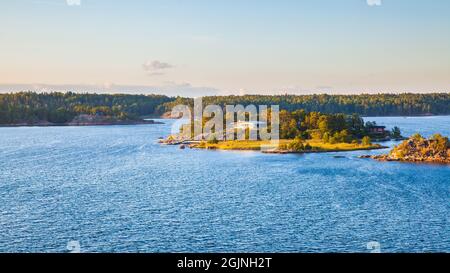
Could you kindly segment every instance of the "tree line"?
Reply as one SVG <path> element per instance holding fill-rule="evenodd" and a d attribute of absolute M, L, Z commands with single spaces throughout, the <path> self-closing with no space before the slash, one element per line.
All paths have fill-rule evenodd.
<path fill-rule="evenodd" d="M 395 127 L 390 131 L 386 131 L 382 133 L 373 132 L 371 129 L 375 126 L 377 126 L 375 122 L 370 121 L 366 122 L 357 114 L 350 115 L 342 113 L 327 114 L 319 112 L 307 112 L 304 110 L 298 110 L 291 112 L 284 110 L 280 111 L 280 139 L 294 139 L 300 141 L 311 139 L 320 140 L 325 143 L 335 144 L 338 143 L 357 143 L 362 142 L 363 145 L 370 145 L 372 138 L 382 139 L 387 137 L 394 138 L 402 138 L 400 128 Z"/>
<path fill-rule="evenodd" d="M 17 93 L 0 94 L 0 124 L 27 123 L 34 123 L 42 121 L 46 121 L 54 123 L 64 123 L 72 120 L 79 114 L 98 115 L 112 117 L 118 120 L 132 120 L 137 119 L 142 116 L 155 114 L 161 105 L 174 99 L 166 96 L 158 95 L 131 95 L 117 94 L 113 95 L 101 94 L 80 94 L 71 92 L 63 93 L 46 93 L 21 92 Z"/>
<path fill-rule="evenodd" d="M 78 115 L 83 114 L 109 116 L 119 120 L 137 119 L 142 116 L 163 114 L 171 110 L 173 106 L 180 104 L 193 105 L 193 99 L 180 97 L 169 97 L 161 95 L 91 94 L 83 94 L 70 92 L 64 93 L 46 93 L 21 92 L 17 93 L 0 94 L 0 124 L 27 123 L 33 123 L 41 121 L 46 121 L 54 123 L 64 123 L 70 121 Z M 234 96 L 222 96 L 204 97 L 202 102 L 206 105 L 214 104 L 223 106 L 228 105 L 279 105 L 280 109 L 292 112 L 302 109 L 306 112 L 318 112 L 328 114 L 336 113 L 351 114 L 355 113 L 364 116 L 388 116 L 435 115 L 450 115 L 450 93 L 416 94 L 408 94 L 344 95 L 284 95 L 276 96 L 256 95 Z"/>
<path fill-rule="evenodd" d="M 294 111 L 302 109 L 308 112 L 337 113 L 351 114 L 356 113 L 363 116 L 403 116 L 426 115 L 450 115 L 450 93 L 439 93 L 421 94 L 406 93 L 402 94 L 372 94 L 350 95 L 329 95 L 325 94 L 315 95 L 275 95 L 273 96 L 265 95 L 225 96 L 202 97 L 204 105 L 234 105 L 241 104 L 245 106 L 250 104 L 259 105 L 279 105 L 281 110 Z M 178 98 L 173 101 L 164 104 L 159 110 L 170 111 L 172 107 L 178 104 L 193 104 L 193 100 L 186 98 Z"/>

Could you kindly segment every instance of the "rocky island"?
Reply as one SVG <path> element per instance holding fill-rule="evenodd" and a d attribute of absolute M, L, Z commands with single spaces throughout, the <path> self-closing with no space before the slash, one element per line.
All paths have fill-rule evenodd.
<path fill-rule="evenodd" d="M 444 137 L 438 133 L 432 137 L 427 139 L 418 134 L 417 134 L 395 147 L 389 154 L 372 156 L 362 156 L 365 157 L 369 157 L 381 161 L 391 161 L 414 162 L 426 162 L 433 163 L 450 164 L 450 143 L 448 137 Z"/>

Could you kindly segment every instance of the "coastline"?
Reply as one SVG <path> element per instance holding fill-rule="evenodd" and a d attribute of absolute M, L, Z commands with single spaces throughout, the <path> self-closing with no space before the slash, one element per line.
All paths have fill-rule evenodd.
<path fill-rule="evenodd" d="M 365 145 L 344 143 L 328 144 L 322 142 L 312 141 L 306 142 L 312 147 L 309 149 L 300 150 L 280 149 L 279 146 L 285 146 L 292 140 L 280 140 L 280 145 L 269 150 L 260 150 L 262 145 L 270 146 L 270 144 L 262 141 L 236 141 L 220 142 L 216 144 L 209 144 L 206 142 L 195 144 L 183 143 L 179 143 L 181 149 L 185 149 L 187 145 L 189 148 L 209 150 L 226 151 L 255 151 L 267 154 L 300 154 L 323 153 L 349 152 L 354 151 L 362 151 L 388 149 L 388 147 L 377 144 Z"/>
<path fill-rule="evenodd" d="M 79 122 L 57 123 L 44 122 L 30 123 L 26 123 L 4 124 L 0 124 L 0 128 L 5 128 L 26 127 L 57 127 L 78 126 L 82 127 L 89 126 L 105 126 L 122 125 L 126 126 L 127 125 L 149 125 L 164 124 L 164 123 L 152 120 L 138 120 L 136 121 L 122 121 L 100 122 Z"/>
<path fill-rule="evenodd" d="M 325 153 L 334 153 L 345 152 L 362 151 L 379 150 L 388 149 L 389 147 L 384 146 L 380 145 L 378 146 L 375 145 L 371 147 L 364 147 L 352 149 L 339 149 L 321 150 L 301 151 L 262 151 L 262 153 L 271 154 L 306 154 Z"/>
<path fill-rule="evenodd" d="M 414 159 L 404 159 L 392 158 L 388 156 L 390 155 L 362 155 L 364 156 L 359 156 L 360 159 L 370 159 L 374 160 L 378 162 L 394 162 L 405 163 L 424 164 L 437 165 L 450 166 L 450 160 L 446 159 L 445 160 L 425 159 L 418 159 L 420 158 Z"/>

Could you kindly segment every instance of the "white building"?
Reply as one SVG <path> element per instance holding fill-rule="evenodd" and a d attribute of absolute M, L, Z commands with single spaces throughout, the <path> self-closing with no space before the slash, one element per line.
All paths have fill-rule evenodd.
<path fill-rule="evenodd" d="M 267 124 L 265 122 L 253 121 L 239 121 L 235 123 L 235 128 L 238 129 L 243 129 L 258 130 L 258 127 L 263 125 L 263 126 Z"/>

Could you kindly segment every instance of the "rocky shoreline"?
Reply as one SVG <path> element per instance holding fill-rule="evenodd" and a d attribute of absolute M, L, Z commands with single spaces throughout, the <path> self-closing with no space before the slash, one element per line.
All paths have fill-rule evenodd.
<path fill-rule="evenodd" d="M 355 149 L 339 149 L 319 150 L 305 150 L 301 151 L 287 150 L 274 150 L 262 151 L 262 153 L 269 154 L 304 154 L 325 153 L 333 153 L 344 152 L 361 151 L 378 150 L 382 149 L 386 149 L 387 147 L 379 145 L 380 146 L 374 146 L 366 148 L 363 147 Z"/>
<path fill-rule="evenodd" d="M 394 148 L 389 154 L 377 155 L 368 155 L 360 156 L 360 158 L 369 158 L 380 161 L 408 162 L 450 164 L 450 144 L 448 138 L 440 135 L 436 135 L 429 139 L 426 139 L 419 135 L 415 135 Z"/>

